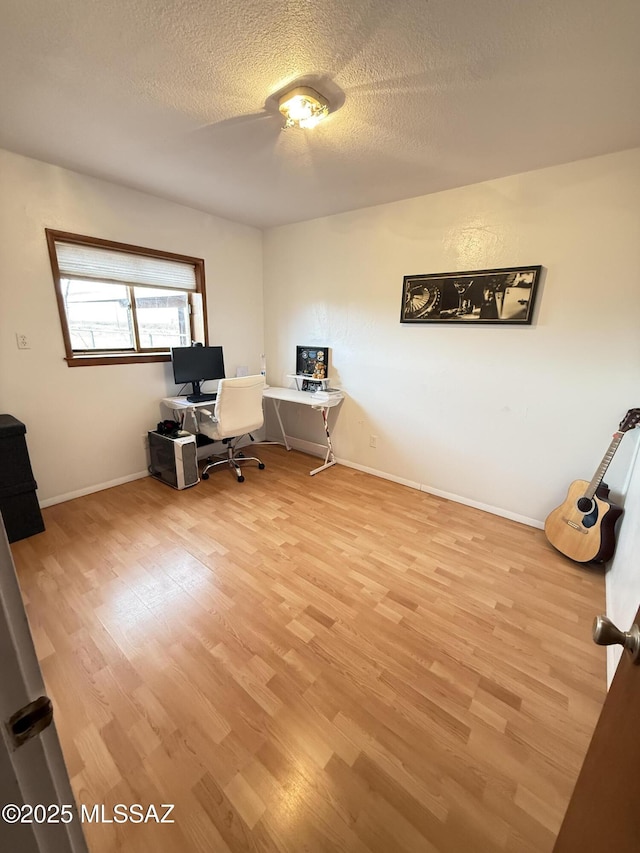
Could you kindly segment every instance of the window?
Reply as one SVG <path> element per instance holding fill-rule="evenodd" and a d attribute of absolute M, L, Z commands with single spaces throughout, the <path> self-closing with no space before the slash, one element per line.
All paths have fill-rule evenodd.
<path fill-rule="evenodd" d="M 69 366 L 158 361 L 169 361 L 171 346 L 189 346 L 195 339 L 207 344 L 204 260 L 46 229 L 47 240 L 66 350 L 66 359 Z"/>

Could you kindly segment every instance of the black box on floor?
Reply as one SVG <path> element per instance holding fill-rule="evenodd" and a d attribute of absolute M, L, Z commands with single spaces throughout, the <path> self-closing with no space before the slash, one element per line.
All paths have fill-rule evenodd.
<path fill-rule="evenodd" d="M 37 484 L 33 476 L 25 438 L 26 428 L 24 424 L 11 415 L 3 414 L 0 417 L 0 508 L 9 541 L 14 542 L 43 531 L 45 528 L 36 495 Z"/>
<path fill-rule="evenodd" d="M 14 542 L 44 531 L 45 527 L 36 494 L 35 489 L 7 494 L 0 493 L 0 513 L 3 519 L 9 542 Z"/>

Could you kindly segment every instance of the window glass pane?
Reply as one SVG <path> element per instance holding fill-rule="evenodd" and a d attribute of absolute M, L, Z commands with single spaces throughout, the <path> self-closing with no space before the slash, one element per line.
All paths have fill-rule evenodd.
<path fill-rule="evenodd" d="M 201 293 L 191 293 L 191 306 L 192 312 L 191 317 L 193 332 L 193 340 L 204 344 L 206 339 L 204 319 L 204 313 L 202 295 Z M 192 344 L 190 340 L 189 345 Z"/>
<path fill-rule="evenodd" d="M 174 346 L 190 346 L 191 336 L 188 306 L 188 294 L 180 291 L 173 291 L 163 288 L 135 287 L 134 291 L 136 303 L 136 312 L 141 348 L 160 348 L 167 349 Z"/>
<path fill-rule="evenodd" d="M 89 350 L 134 349 L 134 344 L 129 301 L 128 288 L 123 285 L 89 281 L 62 279 L 61 286 L 68 321 L 72 350 Z"/>

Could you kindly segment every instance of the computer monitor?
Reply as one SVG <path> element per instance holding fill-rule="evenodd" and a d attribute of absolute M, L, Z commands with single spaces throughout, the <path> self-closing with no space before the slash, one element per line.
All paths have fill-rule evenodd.
<path fill-rule="evenodd" d="M 197 397 L 201 396 L 200 384 L 208 380 L 216 380 L 225 378 L 223 351 L 222 346 L 193 346 L 191 347 L 178 347 L 171 350 L 174 378 L 176 384 L 182 384 L 190 382 L 192 386 L 192 396 Z"/>

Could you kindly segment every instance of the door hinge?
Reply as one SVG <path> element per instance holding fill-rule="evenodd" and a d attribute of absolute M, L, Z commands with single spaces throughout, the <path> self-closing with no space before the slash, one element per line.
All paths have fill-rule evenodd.
<path fill-rule="evenodd" d="M 28 740 L 38 735 L 51 724 L 53 717 L 53 705 L 48 696 L 41 696 L 14 713 L 8 721 L 7 725 L 12 743 L 16 747 L 20 747 Z"/>

